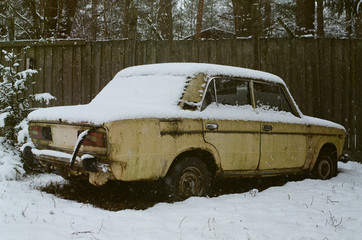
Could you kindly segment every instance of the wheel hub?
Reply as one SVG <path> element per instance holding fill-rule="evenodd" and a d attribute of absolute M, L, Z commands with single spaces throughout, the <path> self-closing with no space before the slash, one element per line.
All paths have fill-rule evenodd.
<path fill-rule="evenodd" d="M 203 181 L 201 172 L 195 167 L 189 167 L 185 169 L 184 169 L 179 182 L 179 190 L 181 194 L 185 197 L 196 196 L 201 196 L 203 192 Z"/>
<path fill-rule="evenodd" d="M 330 164 L 328 160 L 322 159 L 324 160 L 321 160 L 318 170 L 319 171 L 319 175 L 320 175 L 322 179 L 327 179 L 330 174 L 331 170 L 331 168 Z"/>

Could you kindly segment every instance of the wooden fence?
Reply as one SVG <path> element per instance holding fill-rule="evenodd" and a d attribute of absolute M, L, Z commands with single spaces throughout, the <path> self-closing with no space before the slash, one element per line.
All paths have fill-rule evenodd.
<path fill-rule="evenodd" d="M 244 39 L 242 40 L 215 40 L 155 41 L 133 41 L 129 40 L 88 42 L 84 41 L 64 41 L 42 42 L 25 41 L 17 42 L 0 42 L 0 50 L 19 52 L 26 46 L 30 46 L 26 54 L 23 54 L 21 68 L 31 67 L 40 71 L 35 77 L 34 92 L 49 92 L 58 98 L 52 105 L 70 105 L 87 103 L 107 84 L 118 71 L 129 66 L 152 63 L 171 62 L 199 62 L 223 64 L 258 69 L 276 74 L 285 80 L 301 110 L 304 114 L 331 120 L 339 123 L 346 127 L 348 134 L 346 148 L 352 150 L 362 150 L 362 40 L 312 39 Z M 2 54 L 0 62 L 5 63 Z"/>

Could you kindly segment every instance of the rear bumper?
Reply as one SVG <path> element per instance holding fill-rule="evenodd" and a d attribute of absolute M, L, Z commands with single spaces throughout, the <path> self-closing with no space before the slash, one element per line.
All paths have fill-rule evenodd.
<path fill-rule="evenodd" d="M 94 172 L 110 172 L 110 168 L 109 164 L 100 163 L 97 158 L 90 155 L 77 156 L 72 167 L 70 167 L 71 165 L 72 154 L 70 154 L 58 151 L 50 150 L 41 150 L 27 146 L 23 152 L 23 157 L 26 159 L 38 161 L 42 166 L 53 169 L 61 169 L 71 171 L 75 171 L 79 173 Z"/>

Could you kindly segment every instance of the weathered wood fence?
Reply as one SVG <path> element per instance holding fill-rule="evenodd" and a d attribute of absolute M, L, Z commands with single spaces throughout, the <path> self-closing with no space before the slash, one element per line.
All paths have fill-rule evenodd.
<path fill-rule="evenodd" d="M 37 92 L 49 92 L 58 98 L 52 105 L 70 105 L 87 103 L 107 84 L 118 71 L 129 66 L 152 63 L 171 62 L 199 62 L 223 64 L 258 69 L 276 74 L 285 80 L 300 108 L 305 114 L 331 120 L 342 124 L 348 132 L 346 147 L 351 150 L 362 150 L 362 40 L 312 39 L 244 39 L 246 40 L 168 41 L 133 41 L 129 40 L 88 42 L 84 41 L 64 41 L 42 42 L 25 41 L 17 42 L 0 42 L 0 48 L 8 51 L 21 52 L 24 47 L 31 46 L 22 57 L 23 61 L 20 67 L 25 70 L 28 66 L 40 71 L 34 78 L 36 82 L 32 91 Z M 0 63 L 4 63 L 2 55 Z"/>

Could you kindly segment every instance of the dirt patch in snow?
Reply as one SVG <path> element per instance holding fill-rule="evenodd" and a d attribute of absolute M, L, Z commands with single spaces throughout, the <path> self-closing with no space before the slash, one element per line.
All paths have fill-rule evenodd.
<path fill-rule="evenodd" d="M 45 187 L 41 188 L 41 190 L 65 199 L 72 200 L 83 203 L 92 205 L 99 208 L 112 211 L 117 211 L 127 209 L 143 210 L 153 206 L 158 203 L 163 202 L 171 202 L 164 193 L 162 186 L 162 182 L 136 182 L 128 183 L 111 181 L 104 185 L 99 187 L 94 186 L 85 181 L 82 181 L 51 184 Z M 282 177 L 273 177 L 261 179 L 226 179 L 216 181 L 214 185 L 213 196 L 214 197 L 226 194 L 249 192 L 252 194 L 256 191 L 261 191 L 272 186 L 281 186 L 290 181 L 302 180 L 304 176 L 286 176 Z"/>

